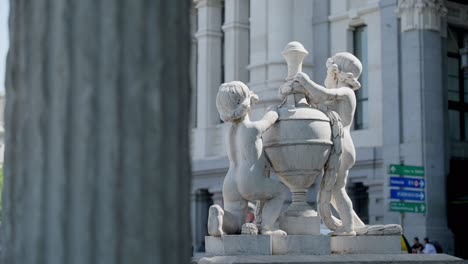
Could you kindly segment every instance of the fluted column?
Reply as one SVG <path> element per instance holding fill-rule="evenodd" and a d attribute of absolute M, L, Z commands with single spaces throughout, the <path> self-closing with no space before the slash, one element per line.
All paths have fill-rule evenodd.
<path fill-rule="evenodd" d="M 224 72 L 225 82 L 237 80 L 247 83 L 249 80 L 249 74 L 247 68 L 249 61 L 249 4 L 249 0 L 225 0 L 225 21 L 222 28 L 224 32 L 225 39 L 224 44 L 224 57 L 225 63 Z"/>
<path fill-rule="evenodd" d="M 197 125 L 194 131 L 194 153 L 193 157 L 196 159 L 217 155 L 216 148 L 223 143 L 216 125 L 221 123 L 216 107 L 216 96 L 218 88 L 222 81 L 222 32 L 221 28 L 222 24 L 222 0 L 195 0 L 198 13 L 198 29 L 196 34 L 198 54 L 197 61 Z"/>
<path fill-rule="evenodd" d="M 447 11 L 442 0 L 399 0 L 398 5 L 398 14 L 401 19 L 400 47 L 401 53 L 401 92 L 401 135 L 400 142 L 405 147 L 401 149 L 400 161 L 406 164 L 424 166 L 426 183 L 426 200 L 427 212 L 425 216 L 418 214 L 405 214 L 403 221 L 403 226 L 415 234 L 427 236 L 444 244 L 449 253 L 453 243 L 447 224 L 446 197 L 446 159 L 444 146 L 442 142 L 446 140 L 444 123 L 447 109 L 444 97 L 446 87 L 443 83 L 444 69 L 443 59 L 446 55 L 443 49 L 443 38 L 444 28 L 441 22 Z M 395 105 L 390 105 L 394 109 Z"/>
<path fill-rule="evenodd" d="M 148 1 L 86 0 L 74 1 L 18 0 L 11 1 L 10 34 L 7 81 L 5 181 L 3 220 L 1 227 L 1 263 L 18 264 L 43 264 L 188 263 L 190 256 L 189 198 L 190 176 L 188 141 L 190 93 L 188 73 L 190 40 L 189 35 L 189 1 Z"/>
<path fill-rule="evenodd" d="M 221 59 L 222 47 L 222 33 L 221 29 L 222 7 L 222 0 L 196 0 L 196 7 L 198 10 L 198 30 L 196 34 L 198 45 L 197 85 L 197 99 L 198 103 L 197 116 L 197 127 L 202 128 L 207 128 L 219 123 L 220 121 L 216 107 L 215 101 L 217 89 L 221 83 L 222 71 L 222 63 Z"/>
<path fill-rule="evenodd" d="M 313 27 L 312 23 L 313 19 L 315 1 L 303 0 L 293 0 L 289 1 L 279 0 L 252 0 L 250 3 L 250 11 L 252 15 L 250 19 L 250 39 L 251 43 L 250 56 L 250 63 L 248 67 L 250 74 L 250 88 L 260 96 L 260 102 L 253 111 L 253 119 L 257 119 L 263 115 L 268 105 L 281 103 L 278 91 L 279 87 L 284 83 L 287 73 L 287 65 L 281 53 L 288 42 L 293 41 L 300 41 L 308 51 L 312 53 L 313 35 Z M 303 65 L 303 71 L 309 74 L 312 74 L 313 53 L 305 58 Z M 324 37 L 325 40 L 318 41 L 326 41 L 327 37 Z"/>

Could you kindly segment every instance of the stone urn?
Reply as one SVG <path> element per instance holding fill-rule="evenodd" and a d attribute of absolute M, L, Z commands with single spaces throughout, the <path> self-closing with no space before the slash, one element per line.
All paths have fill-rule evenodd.
<path fill-rule="evenodd" d="M 292 196 L 292 203 L 280 218 L 280 228 L 284 230 L 289 234 L 320 234 L 320 219 L 315 211 L 306 201 L 307 190 L 314 184 L 317 177 L 322 174 L 332 146 L 332 134 L 329 118 L 321 111 L 308 104 L 303 93 L 289 94 L 279 109 L 279 120 L 263 134 L 263 140 L 265 153 L 279 179 L 290 189 Z M 302 71 L 302 61 L 308 53 L 299 42 L 290 42 L 285 48 L 282 53 L 288 65 L 288 75 L 285 81 L 290 81 L 297 73 Z"/>

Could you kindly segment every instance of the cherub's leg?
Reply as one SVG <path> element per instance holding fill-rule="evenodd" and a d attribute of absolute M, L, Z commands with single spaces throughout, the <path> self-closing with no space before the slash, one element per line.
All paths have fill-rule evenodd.
<path fill-rule="evenodd" d="M 261 233 L 265 235 L 286 235 L 286 232 L 282 230 L 274 228 L 274 224 L 280 215 L 283 204 L 287 196 L 287 188 L 283 185 L 279 183 L 272 180 L 268 180 L 268 184 L 266 184 L 266 190 L 270 190 L 275 193 L 271 193 L 271 199 L 265 201 L 263 208 L 262 214 Z"/>
<path fill-rule="evenodd" d="M 248 204 L 247 200 L 244 199 L 236 201 L 224 201 L 225 213 L 223 219 L 223 229 L 225 233 L 230 234 L 238 234 L 241 232 L 241 228 L 242 224 L 244 224 L 246 216 L 248 209 Z"/>
<path fill-rule="evenodd" d="M 240 200 L 242 201 L 229 202 L 225 202 L 225 211 L 218 205 L 213 205 L 209 208 L 208 227 L 208 234 L 212 236 L 221 236 L 225 234 L 236 234 L 240 233 L 242 223 L 243 224 L 247 209 L 247 200 Z"/>
<path fill-rule="evenodd" d="M 339 214 L 340 218 L 342 222 L 342 226 L 337 229 L 337 230 L 333 232 L 333 235 L 346 235 L 353 236 L 357 234 L 353 229 L 353 211 L 352 204 L 351 200 L 348 195 L 345 188 L 348 174 L 348 170 L 340 170 L 335 186 L 333 190 L 333 196 L 336 203 L 335 207 Z"/>

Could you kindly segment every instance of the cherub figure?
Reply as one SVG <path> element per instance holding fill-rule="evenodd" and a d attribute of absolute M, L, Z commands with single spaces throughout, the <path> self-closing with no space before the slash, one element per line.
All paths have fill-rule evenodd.
<path fill-rule="evenodd" d="M 274 224 L 280 214 L 283 203 L 287 195 L 287 189 L 283 184 L 268 177 L 269 171 L 269 165 L 265 157 L 261 135 L 278 120 L 278 113 L 274 110 L 268 111 L 260 121 L 250 121 L 250 112 L 252 107 L 259 99 L 244 83 L 237 81 L 221 84 L 215 101 L 222 121 L 231 123 L 229 130 L 227 149 L 228 148 L 229 168 L 224 180 L 223 187 L 224 210 L 218 205 L 211 206 L 209 210 L 208 233 L 213 236 L 220 236 L 224 234 L 235 234 L 239 233 L 244 222 L 247 209 L 247 201 L 260 201 L 261 214 L 260 233 L 267 235 L 286 235 L 285 231 L 274 228 Z"/>
<path fill-rule="evenodd" d="M 332 122 L 341 122 L 343 132 L 343 136 L 341 140 L 341 155 L 339 164 L 339 168 L 334 178 L 326 179 L 333 176 L 325 173 L 318 200 L 319 206 L 319 211 L 324 222 L 333 231 L 332 235 L 345 235 L 352 236 L 357 234 L 362 235 L 380 235 L 401 233 L 401 226 L 397 225 L 384 225 L 366 226 L 358 216 L 353 209 L 351 200 L 348 195 L 345 188 L 350 168 L 354 165 L 356 157 L 355 148 L 351 136 L 350 131 L 356 107 L 356 99 L 354 91 L 360 88 L 360 84 L 358 79 L 362 71 L 362 64 L 355 56 L 348 52 L 338 53 L 326 61 L 327 75 L 324 82 L 325 87 L 317 84 L 310 79 L 306 74 L 301 72 L 296 75 L 293 81 L 290 85 L 289 92 L 287 87 L 282 87 L 281 93 L 284 94 L 297 92 L 304 93 L 309 103 L 316 106 L 325 113 L 331 113 L 336 112 L 339 117 Z M 335 207 L 339 214 L 341 220 L 334 218 L 331 213 L 330 203 Z"/>

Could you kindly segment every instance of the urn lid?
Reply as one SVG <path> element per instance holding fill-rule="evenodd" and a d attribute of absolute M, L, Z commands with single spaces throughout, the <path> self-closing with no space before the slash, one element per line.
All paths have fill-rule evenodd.
<path fill-rule="evenodd" d="M 296 41 L 293 41 L 288 43 L 281 53 L 283 55 L 284 55 L 292 51 L 296 51 L 304 54 L 307 55 L 308 53 L 307 51 L 302 44 Z"/>

